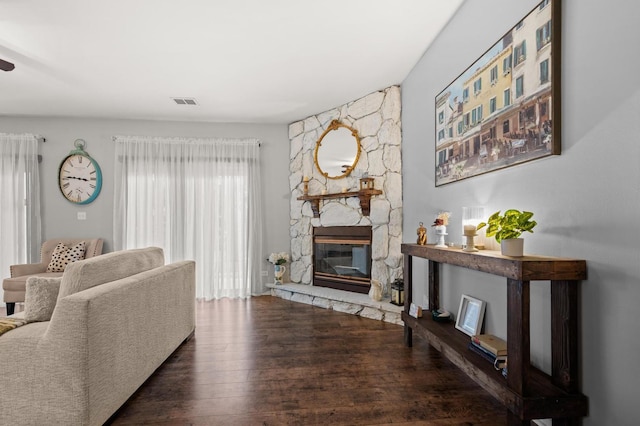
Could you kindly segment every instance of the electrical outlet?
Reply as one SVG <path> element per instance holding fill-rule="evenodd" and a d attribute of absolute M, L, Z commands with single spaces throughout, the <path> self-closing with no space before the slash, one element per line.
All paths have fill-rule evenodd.
<path fill-rule="evenodd" d="M 262 271 L 261 272 L 261 276 L 263 277 L 267 277 L 268 275 L 268 271 L 264 270 Z"/>
<path fill-rule="evenodd" d="M 86 212 L 77 212 L 77 220 L 85 220 L 87 219 L 87 215 Z"/>

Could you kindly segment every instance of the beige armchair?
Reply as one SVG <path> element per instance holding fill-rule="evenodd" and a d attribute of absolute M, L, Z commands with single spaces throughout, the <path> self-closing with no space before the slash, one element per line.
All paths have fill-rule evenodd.
<path fill-rule="evenodd" d="M 4 278 L 2 286 L 4 293 L 4 302 L 6 303 L 7 315 L 13 315 L 16 302 L 24 302 L 25 298 L 26 284 L 27 279 L 32 276 L 58 277 L 62 276 L 63 272 L 47 272 L 47 267 L 51 260 L 52 254 L 56 246 L 61 242 L 68 246 L 74 245 L 82 241 L 86 241 L 85 258 L 93 257 L 102 254 L 103 239 L 54 239 L 43 242 L 41 249 L 41 263 L 33 264 L 10 265 L 10 278 Z"/>

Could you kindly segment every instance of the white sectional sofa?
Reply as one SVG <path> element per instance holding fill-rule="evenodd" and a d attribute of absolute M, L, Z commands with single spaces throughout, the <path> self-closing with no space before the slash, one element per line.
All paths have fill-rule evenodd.
<path fill-rule="evenodd" d="M 195 330 L 195 262 L 187 261 L 164 265 L 163 249 L 147 248 L 105 254 L 68 265 L 59 283 L 59 293 L 50 321 L 28 323 L 0 336 L 0 425 L 102 425 L 136 390 Z M 16 316 L 26 313 L 29 308 L 29 289 L 24 311 Z"/>

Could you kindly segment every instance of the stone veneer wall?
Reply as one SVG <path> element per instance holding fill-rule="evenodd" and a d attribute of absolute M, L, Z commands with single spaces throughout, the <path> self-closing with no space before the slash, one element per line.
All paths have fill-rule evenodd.
<path fill-rule="evenodd" d="M 293 283 L 312 284 L 312 228 L 320 226 L 372 226 L 372 278 L 382 282 L 387 294 L 389 284 L 402 276 L 402 257 L 400 249 L 402 238 L 401 111 L 400 87 L 394 86 L 372 93 L 360 99 L 289 125 L 290 151 L 290 217 L 291 259 L 290 278 Z M 328 179 L 321 175 L 314 164 L 314 154 L 317 141 L 333 119 L 357 129 L 361 142 L 361 152 L 359 161 L 349 177 L 338 179 Z M 303 192 L 303 180 L 305 176 L 309 177 L 309 195 L 321 194 L 324 188 L 330 193 L 340 192 L 344 188 L 350 191 L 359 189 L 359 178 L 366 173 L 375 180 L 375 188 L 383 190 L 383 194 L 372 197 L 370 216 L 363 216 L 358 197 L 353 197 L 321 201 L 320 218 L 314 218 L 309 203 L 297 199 Z"/>

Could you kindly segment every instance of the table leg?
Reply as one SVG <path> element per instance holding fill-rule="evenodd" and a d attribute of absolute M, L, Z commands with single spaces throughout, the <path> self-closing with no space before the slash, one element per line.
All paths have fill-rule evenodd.
<path fill-rule="evenodd" d="M 412 256 L 405 254 L 404 257 L 404 268 L 403 272 L 404 290 L 404 312 L 408 315 L 412 301 L 413 296 L 412 275 Z M 405 322 L 404 329 L 404 342 L 407 347 L 412 347 L 412 330 Z"/>
<path fill-rule="evenodd" d="M 507 383 L 510 389 L 523 396 L 528 396 L 529 390 L 528 388 L 530 363 L 530 282 L 517 280 L 507 278 L 507 340 L 508 366 Z"/>
<path fill-rule="evenodd" d="M 428 271 L 428 288 L 429 312 L 439 308 L 439 293 L 440 293 L 439 289 L 440 279 L 439 280 L 440 272 L 440 263 L 430 260 L 428 262 L 429 273 Z"/>
<path fill-rule="evenodd" d="M 551 281 L 551 347 L 552 369 L 552 380 L 555 385 L 568 392 L 578 392 L 579 387 L 578 380 L 578 289 L 576 281 Z"/>

